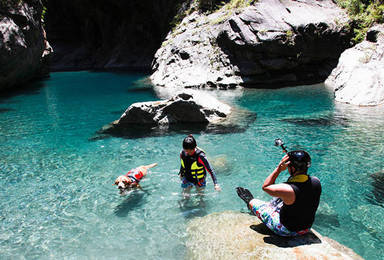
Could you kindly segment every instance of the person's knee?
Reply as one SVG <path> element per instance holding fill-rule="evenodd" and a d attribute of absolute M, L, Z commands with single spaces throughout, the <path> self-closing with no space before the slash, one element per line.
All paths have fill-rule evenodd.
<path fill-rule="evenodd" d="M 266 203 L 265 202 L 261 200 L 255 198 L 253 199 L 249 202 L 249 204 L 251 207 L 252 208 L 258 208 L 262 205 Z"/>

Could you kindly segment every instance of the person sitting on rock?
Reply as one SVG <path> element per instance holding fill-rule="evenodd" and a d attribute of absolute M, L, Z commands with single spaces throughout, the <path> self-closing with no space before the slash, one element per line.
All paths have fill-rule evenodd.
<path fill-rule="evenodd" d="M 292 151 L 283 157 L 277 167 L 265 180 L 262 189 L 267 193 L 275 198 L 268 202 L 264 202 L 254 198 L 249 190 L 241 187 L 236 188 L 238 196 L 245 201 L 249 209 L 272 231 L 276 234 L 282 236 L 293 236 L 302 235 L 308 232 L 314 221 L 316 211 L 318 207 L 321 193 L 321 186 L 319 178 L 307 175 L 308 166 L 310 168 L 311 159 L 308 153 L 304 151 Z M 290 176 L 285 183 L 275 184 L 275 181 L 281 172 L 285 171 L 288 168 Z"/>
<path fill-rule="evenodd" d="M 216 175 L 214 170 L 211 166 L 206 157 L 205 152 L 198 148 L 195 139 L 192 135 L 188 135 L 183 141 L 182 145 L 183 149 L 180 153 L 181 165 L 179 174 L 182 182 L 181 186 L 183 189 L 183 193 L 184 197 L 188 197 L 191 189 L 194 185 L 199 192 L 200 192 L 205 188 L 206 184 L 206 172 L 208 171 L 212 178 L 214 185 L 215 190 L 221 191 L 221 189 L 217 181 Z"/>

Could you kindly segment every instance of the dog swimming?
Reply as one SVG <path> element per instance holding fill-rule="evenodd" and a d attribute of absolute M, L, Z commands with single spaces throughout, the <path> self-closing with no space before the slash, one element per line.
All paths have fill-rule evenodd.
<path fill-rule="evenodd" d="M 113 185 L 116 185 L 120 192 L 120 195 L 126 195 L 130 193 L 130 191 L 131 191 L 137 188 L 141 188 L 139 183 L 142 179 L 144 177 L 148 174 L 150 168 L 157 166 L 157 163 L 151 163 L 153 164 L 139 166 L 130 170 L 124 175 L 117 177 Z"/>

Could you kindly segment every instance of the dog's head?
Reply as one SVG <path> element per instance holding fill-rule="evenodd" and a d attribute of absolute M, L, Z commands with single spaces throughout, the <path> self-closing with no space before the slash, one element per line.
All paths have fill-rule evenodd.
<path fill-rule="evenodd" d="M 132 182 L 132 180 L 126 176 L 122 175 L 118 177 L 115 181 L 114 185 L 117 185 L 117 187 L 121 192 L 126 189 L 127 189 L 131 186 Z"/>

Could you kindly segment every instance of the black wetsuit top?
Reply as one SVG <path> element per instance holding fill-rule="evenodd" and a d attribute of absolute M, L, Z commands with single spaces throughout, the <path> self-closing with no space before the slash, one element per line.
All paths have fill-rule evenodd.
<path fill-rule="evenodd" d="M 191 156 L 189 156 L 183 149 L 180 153 L 180 158 L 183 160 L 185 168 L 184 169 L 181 165 L 180 172 L 181 176 L 185 177 L 188 181 L 196 184 L 198 180 L 194 179 L 192 176 L 191 171 L 191 167 L 194 162 L 196 162 L 198 166 L 203 166 L 204 168 L 204 179 L 206 175 L 207 170 L 209 172 L 212 178 L 214 184 L 218 183 L 214 169 L 211 166 L 206 157 L 205 153 L 201 150 L 197 148 L 196 149 L 195 153 Z"/>
<path fill-rule="evenodd" d="M 288 205 L 284 204 L 280 211 L 280 221 L 288 230 L 293 231 L 298 231 L 306 229 L 311 227 L 313 223 L 315 218 L 315 214 L 318 207 L 321 193 L 321 185 L 319 179 L 315 177 L 309 177 L 308 181 L 302 182 L 285 182 L 292 187 L 295 193 L 296 197 L 295 201 L 292 205 Z"/>

